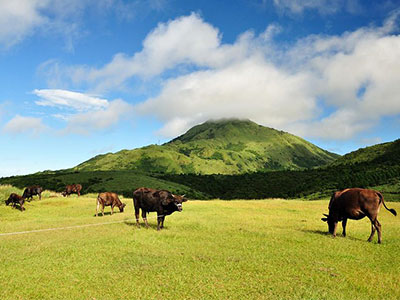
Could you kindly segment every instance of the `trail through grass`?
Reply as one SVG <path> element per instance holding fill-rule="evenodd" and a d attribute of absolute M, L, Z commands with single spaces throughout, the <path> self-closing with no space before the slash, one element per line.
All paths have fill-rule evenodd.
<path fill-rule="evenodd" d="M 131 198 L 122 200 L 128 204 L 124 213 L 109 214 L 111 208 L 107 207 L 105 217 L 95 217 L 95 195 L 75 196 L 67 198 L 53 197 L 27 203 L 25 213 L 0 204 L 0 233 L 118 221 L 124 222 L 114 224 L 11 236 L 0 236 L 0 299 L 7 299 L 366 299 L 400 299 L 400 262 L 398 251 L 400 244 L 400 220 L 382 208 L 379 218 L 383 228 L 383 245 L 366 242 L 370 232 L 369 220 L 348 221 L 348 238 L 339 236 L 335 239 L 326 234 L 327 226 L 320 219 L 323 212 L 327 212 L 328 201 L 299 201 L 273 200 L 251 201 L 189 201 L 185 203 L 183 212 L 167 216 L 164 230 L 157 232 L 155 213 L 150 214 L 151 229 L 136 229 Z M 400 203 L 387 203 L 388 207 L 393 207 L 400 213 Z"/>

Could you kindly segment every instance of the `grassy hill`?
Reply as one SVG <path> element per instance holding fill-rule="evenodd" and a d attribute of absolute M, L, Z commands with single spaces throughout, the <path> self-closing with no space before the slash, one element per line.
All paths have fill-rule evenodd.
<path fill-rule="evenodd" d="M 395 141 L 365 148 L 348 154 L 327 166 L 320 168 L 296 171 L 255 172 L 250 174 L 232 175 L 221 175 L 165 174 L 159 177 L 165 180 L 183 183 L 210 196 L 210 198 L 230 199 L 239 198 L 245 199 L 274 197 L 291 198 L 305 197 L 310 199 L 327 198 L 333 191 L 350 187 L 375 188 L 383 191 L 386 199 L 393 201 L 400 201 L 400 140 Z"/>
<path fill-rule="evenodd" d="M 218 174 L 173 174 L 151 173 L 147 174 L 132 170 L 96 171 L 67 171 L 45 172 L 24 176 L 17 176 L 0 179 L 0 184 L 9 184 L 22 188 L 29 185 L 38 184 L 49 190 L 61 191 L 66 184 L 79 183 L 83 184 L 83 193 L 107 191 L 114 191 L 130 197 L 134 188 L 141 186 L 146 186 L 154 188 L 167 189 L 175 193 L 187 194 L 191 199 L 210 199 L 214 198 L 227 199 L 261 199 L 270 197 L 319 199 L 329 197 L 332 191 L 352 187 L 368 187 L 375 188 L 383 192 L 386 199 L 393 201 L 400 201 L 400 139 L 390 143 L 386 143 L 358 150 L 344 156 L 327 166 L 320 168 L 293 171 L 289 170 L 228 175 Z"/>
<path fill-rule="evenodd" d="M 400 164 L 400 139 L 391 142 L 383 143 L 372 146 L 359 149 L 343 156 L 339 158 L 330 164 L 330 166 L 352 165 L 361 164 L 381 164 L 379 163 L 395 165 L 396 164 Z"/>
<path fill-rule="evenodd" d="M 338 155 L 324 150 L 298 137 L 291 134 L 262 126 L 248 120 L 219 120 L 217 121 L 209 121 L 194 127 L 184 134 L 163 145 L 153 145 L 137 149 L 121 151 L 97 156 L 77 166 L 73 170 L 87 171 L 110 170 L 136 170 L 147 173 L 164 173 L 179 174 L 183 173 L 208 174 L 239 174 L 258 171 L 293 170 L 316 167 L 328 164 L 338 158 Z"/>

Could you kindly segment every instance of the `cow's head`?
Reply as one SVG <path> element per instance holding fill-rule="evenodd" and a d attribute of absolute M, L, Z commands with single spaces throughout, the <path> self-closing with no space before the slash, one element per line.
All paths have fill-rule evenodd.
<path fill-rule="evenodd" d="M 334 228 L 334 221 L 330 215 L 324 214 L 322 214 L 326 217 L 322 218 L 321 219 L 321 220 L 328 223 L 328 227 L 329 233 L 333 234 Z"/>
<path fill-rule="evenodd" d="M 123 212 L 124 211 L 124 207 L 127 205 L 124 203 L 122 203 L 119 207 L 120 212 Z"/>
<path fill-rule="evenodd" d="M 11 195 L 5 202 L 5 203 L 7 206 L 12 202 L 11 197 Z"/>
<path fill-rule="evenodd" d="M 175 206 L 176 206 L 178 211 L 182 211 L 182 203 L 187 201 L 187 198 L 186 200 L 185 195 L 176 195 L 172 194 L 173 198 L 174 198 L 173 202 Z"/>
<path fill-rule="evenodd" d="M 68 192 L 64 191 L 61 193 L 64 198 L 67 194 L 67 193 Z"/>
<path fill-rule="evenodd" d="M 182 203 L 186 201 L 185 195 L 179 196 L 181 195 L 175 195 L 171 193 L 166 191 L 162 191 L 160 194 L 162 200 L 161 201 L 162 205 L 167 206 L 168 206 L 172 205 L 176 210 L 181 211 L 182 211 Z"/>

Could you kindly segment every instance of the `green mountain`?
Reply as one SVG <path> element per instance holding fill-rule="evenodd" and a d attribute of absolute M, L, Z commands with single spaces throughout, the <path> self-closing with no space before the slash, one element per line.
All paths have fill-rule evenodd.
<path fill-rule="evenodd" d="M 262 126 L 248 120 L 229 119 L 229 120 L 208 121 L 192 128 L 182 135 L 163 145 L 152 145 L 137 149 L 120 151 L 97 156 L 76 166 L 73 170 L 80 171 L 135 170 L 146 173 L 162 173 L 179 174 L 184 173 L 207 174 L 239 174 L 260 171 L 291 170 L 298 170 L 326 165 L 340 156 L 324 150 L 298 137 L 291 134 Z"/>

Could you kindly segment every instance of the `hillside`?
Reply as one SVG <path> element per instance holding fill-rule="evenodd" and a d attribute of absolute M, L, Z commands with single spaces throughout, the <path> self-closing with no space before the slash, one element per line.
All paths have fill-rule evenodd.
<path fill-rule="evenodd" d="M 362 163 L 367 164 L 371 164 L 375 163 L 377 164 L 381 163 L 393 165 L 394 164 L 400 164 L 400 139 L 391 142 L 383 143 L 368 147 L 362 148 L 347 154 L 339 158 L 330 164 L 331 166 L 350 165 L 360 164 Z"/>
<path fill-rule="evenodd" d="M 338 190 L 350 187 L 365 187 L 374 188 L 383 192 L 386 200 L 391 201 L 400 201 L 400 140 L 392 142 L 373 146 L 355 151 L 344 156 L 328 166 L 319 168 L 296 171 L 289 170 L 268 172 L 257 172 L 245 174 L 228 175 L 214 174 L 209 175 L 189 174 L 147 174 L 129 170 L 103 171 L 65 171 L 45 172 L 22 176 L 16 176 L 5 178 L 0 178 L 0 184 L 10 184 L 20 188 L 34 184 L 40 184 L 47 190 L 62 191 L 66 184 L 79 183 L 83 185 L 83 193 L 107 191 L 114 191 L 131 198 L 133 189 L 142 186 L 146 186 L 154 188 L 167 189 L 175 193 L 185 193 L 190 199 L 247 199 L 280 198 L 302 198 L 311 199 L 328 198 L 334 190 Z"/>
<path fill-rule="evenodd" d="M 162 173 L 179 174 L 183 173 L 200 174 L 239 174 L 260 171 L 293 170 L 323 166 L 337 159 L 339 156 L 324 150 L 298 137 L 291 134 L 262 126 L 248 120 L 220 120 L 216 121 L 209 121 L 192 128 L 182 135 L 163 145 L 153 145 L 137 149 L 121 151 L 97 156 L 77 166 L 73 170 L 87 171 L 108 170 L 136 170 L 147 173 Z"/>

